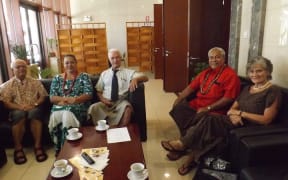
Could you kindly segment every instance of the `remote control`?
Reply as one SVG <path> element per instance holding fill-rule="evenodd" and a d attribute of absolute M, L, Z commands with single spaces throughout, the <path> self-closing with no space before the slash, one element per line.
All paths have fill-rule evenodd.
<path fill-rule="evenodd" d="M 88 164 L 93 164 L 96 162 L 85 152 L 84 151 L 81 155 L 86 161 Z"/>

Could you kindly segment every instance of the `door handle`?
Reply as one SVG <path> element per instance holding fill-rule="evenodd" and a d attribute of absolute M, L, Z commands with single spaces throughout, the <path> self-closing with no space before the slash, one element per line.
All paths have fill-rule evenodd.
<path fill-rule="evenodd" d="M 200 60 L 200 57 L 189 57 L 189 60 Z"/>
<path fill-rule="evenodd" d="M 154 51 L 155 53 L 159 51 L 157 50 L 160 50 L 160 48 L 154 48 Z"/>
<path fill-rule="evenodd" d="M 172 53 L 172 52 L 167 50 L 165 50 L 165 56 L 170 56 L 168 55 Z"/>

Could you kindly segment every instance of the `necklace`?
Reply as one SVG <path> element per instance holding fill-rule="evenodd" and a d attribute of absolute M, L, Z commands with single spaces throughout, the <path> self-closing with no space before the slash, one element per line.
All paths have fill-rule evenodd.
<path fill-rule="evenodd" d="M 64 95 L 65 96 L 66 96 L 71 93 L 72 90 L 75 84 L 76 79 L 77 75 L 77 71 L 75 74 L 74 72 L 73 79 L 72 83 L 69 89 L 67 91 L 66 89 L 68 88 L 65 88 L 66 84 L 67 77 L 67 73 L 65 72 L 64 76 L 64 80 L 62 88 Z"/>
<path fill-rule="evenodd" d="M 205 77 L 200 86 L 200 93 L 204 95 L 206 95 L 210 90 L 212 86 L 219 78 L 226 66 L 227 65 L 223 65 L 215 77 L 209 84 L 206 90 L 204 90 L 204 86 L 206 82 L 207 81 L 209 76 L 211 72 L 211 70 L 207 72 L 207 75 L 206 73 Z"/>
<path fill-rule="evenodd" d="M 269 82 L 268 80 L 265 84 L 259 87 L 256 87 L 254 84 L 253 89 L 258 90 L 264 89 L 270 86 L 271 84 L 270 80 Z"/>

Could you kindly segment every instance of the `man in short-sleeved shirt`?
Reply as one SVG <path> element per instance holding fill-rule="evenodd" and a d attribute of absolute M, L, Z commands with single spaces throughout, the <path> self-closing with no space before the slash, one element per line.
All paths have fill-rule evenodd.
<path fill-rule="evenodd" d="M 10 113 L 9 115 L 12 122 L 12 132 L 14 143 L 15 148 L 14 157 L 14 162 L 17 164 L 24 164 L 27 160 L 23 150 L 22 143 L 23 136 L 25 131 L 26 120 L 30 119 L 30 127 L 32 134 L 34 138 L 34 150 L 37 162 L 41 162 L 47 160 L 47 155 L 42 148 L 41 143 L 42 128 L 41 113 L 42 109 L 38 106 L 43 103 L 45 99 L 48 95 L 44 87 L 41 82 L 37 80 L 30 77 L 26 77 L 27 69 L 27 64 L 25 60 L 16 59 L 12 64 L 12 68 L 15 75 L 8 81 L 1 85 L 1 93 L 5 106 L 9 109 Z"/>
<path fill-rule="evenodd" d="M 229 67 L 225 64 L 225 51 L 221 48 L 216 47 L 209 50 L 208 54 L 209 62 L 210 67 L 201 72 L 180 94 L 174 103 L 172 111 L 170 113 L 173 118 L 178 126 L 182 135 L 186 133 L 186 131 L 189 127 L 188 123 L 189 124 L 193 123 L 187 121 L 193 121 L 193 116 L 197 113 L 206 112 L 216 114 L 226 114 L 226 113 L 230 106 L 239 94 L 240 90 L 240 81 L 237 75 L 233 69 Z M 195 93 L 196 96 L 188 102 L 189 107 L 185 108 L 185 103 L 179 103 L 187 98 L 191 93 Z M 182 109 L 187 109 L 183 111 Z"/>
<path fill-rule="evenodd" d="M 128 91 L 134 91 L 137 87 L 138 83 L 148 81 L 148 78 L 144 74 L 136 72 L 136 71 L 120 67 L 121 63 L 121 54 L 119 50 L 115 49 L 110 49 L 108 53 L 109 60 L 112 67 L 102 72 L 98 81 L 95 87 L 97 91 L 97 94 L 100 100 L 100 102 L 94 104 L 89 107 L 88 112 L 88 116 L 93 122 L 96 126 L 98 120 L 105 119 L 108 121 L 109 125 L 120 126 L 124 126 L 128 124 L 130 120 L 133 110 L 131 104 L 127 100 Z M 111 97 L 112 93 L 112 84 L 114 73 L 117 77 L 118 87 L 117 95 L 117 99 L 115 100 Z"/>

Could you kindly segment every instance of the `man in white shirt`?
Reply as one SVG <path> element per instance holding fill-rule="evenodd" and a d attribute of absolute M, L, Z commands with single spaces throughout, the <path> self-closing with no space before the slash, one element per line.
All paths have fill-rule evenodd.
<path fill-rule="evenodd" d="M 121 127 L 121 126 L 125 126 L 130 122 L 131 116 L 133 109 L 131 105 L 127 100 L 128 93 L 135 91 L 139 83 L 148 81 L 148 77 L 143 74 L 130 69 L 120 67 L 121 65 L 121 54 L 119 50 L 115 49 L 110 49 L 108 53 L 108 57 L 111 64 L 110 68 L 102 72 L 98 81 L 95 87 L 100 101 L 91 105 L 88 110 L 88 116 L 93 122 L 96 126 L 98 120 L 105 119 L 108 121 L 109 125 Z M 116 82 L 116 88 L 112 87 L 115 85 Z"/>

